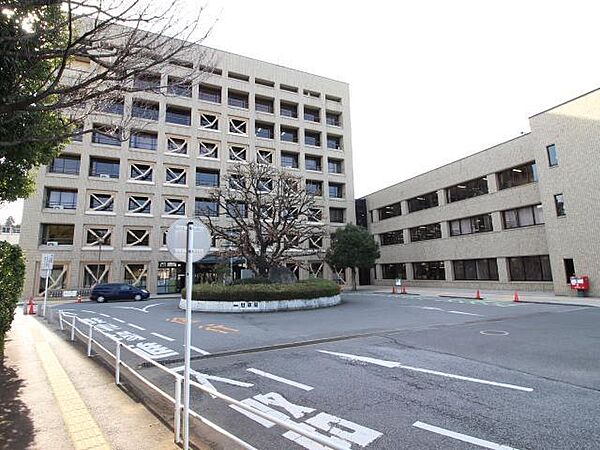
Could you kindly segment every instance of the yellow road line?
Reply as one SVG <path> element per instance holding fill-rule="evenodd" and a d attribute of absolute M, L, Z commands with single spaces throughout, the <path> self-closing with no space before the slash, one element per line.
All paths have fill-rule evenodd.
<path fill-rule="evenodd" d="M 76 450 L 97 449 L 103 449 L 110 450 L 110 446 L 104 437 L 99 427 L 65 371 L 47 342 L 36 341 L 36 350 L 56 399 L 64 421 L 74 446 Z"/>

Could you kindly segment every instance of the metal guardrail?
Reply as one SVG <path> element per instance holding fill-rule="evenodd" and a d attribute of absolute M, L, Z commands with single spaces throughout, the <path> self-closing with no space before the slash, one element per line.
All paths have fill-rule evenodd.
<path fill-rule="evenodd" d="M 183 406 L 182 395 L 183 376 L 135 350 L 125 345 L 119 340 L 74 315 L 64 313 L 59 310 L 59 326 L 62 331 L 70 331 L 70 340 L 74 342 L 78 334 L 87 345 L 87 356 L 91 358 L 94 345 L 111 357 L 114 361 L 114 376 L 116 385 L 121 385 L 121 369 L 124 368 L 138 380 L 172 404 L 174 409 L 173 414 L 174 443 L 182 443 L 181 431 Z M 342 446 L 319 434 L 310 431 L 289 420 L 285 420 L 275 417 L 235 399 L 196 382 L 190 380 L 190 386 L 212 396 L 276 424 L 333 450 L 348 450 L 347 446 Z M 174 397 L 165 392 L 124 361 L 122 355 L 123 350 L 128 351 L 167 374 L 173 377 L 175 393 Z M 256 450 L 256 449 L 209 420 L 190 409 L 190 415 L 196 418 L 217 432 L 227 437 L 248 450 Z M 97 332 L 115 344 L 114 353 L 93 337 Z M 87 334 L 77 327 L 77 323 L 82 323 L 87 329 Z"/>

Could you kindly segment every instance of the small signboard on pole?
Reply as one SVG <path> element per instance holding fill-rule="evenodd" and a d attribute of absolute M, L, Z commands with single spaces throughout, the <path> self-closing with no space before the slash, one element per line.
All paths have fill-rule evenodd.
<path fill-rule="evenodd" d="M 46 315 L 46 309 L 48 293 L 48 288 L 50 276 L 52 272 L 54 259 L 54 254 L 42 254 L 42 257 L 40 271 L 40 276 L 45 278 L 44 300 L 43 304 L 42 315 L 44 318 Z"/>

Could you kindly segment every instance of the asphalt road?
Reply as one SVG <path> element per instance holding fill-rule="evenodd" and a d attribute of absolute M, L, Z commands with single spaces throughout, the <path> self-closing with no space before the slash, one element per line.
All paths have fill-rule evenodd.
<path fill-rule="evenodd" d="M 194 379 L 203 384 L 209 383 L 223 393 L 317 431 L 353 449 L 468 449 L 472 448 L 519 449 L 600 449 L 600 308 L 523 304 L 359 293 L 344 295 L 344 303 L 331 309 L 283 313 L 216 314 L 194 313 L 193 334 Z M 135 303 L 73 304 L 52 307 L 85 319 L 175 370 L 182 369 L 184 316 L 174 300 L 156 300 Z M 274 424 L 241 413 L 220 401 L 193 390 L 193 409 L 256 448 L 265 449 L 321 448 L 316 443 L 304 441 Z M 156 368 L 145 368 L 143 373 L 171 393 L 173 379 Z"/>

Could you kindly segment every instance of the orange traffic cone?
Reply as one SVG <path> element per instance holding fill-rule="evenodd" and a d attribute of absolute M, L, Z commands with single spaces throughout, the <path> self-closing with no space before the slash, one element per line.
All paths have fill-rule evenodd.
<path fill-rule="evenodd" d="M 515 302 L 520 302 L 519 295 L 517 290 L 516 289 L 514 294 L 513 301 Z"/>
<path fill-rule="evenodd" d="M 28 303 L 28 310 L 27 314 L 32 315 L 36 314 L 35 309 L 35 303 L 33 299 L 33 296 L 30 296 Z"/>
<path fill-rule="evenodd" d="M 407 292 L 405 286 L 403 285 L 401 290 L 401 294 L 407 294 Z"/>
<path fill-rule="evenodd" d="M 393 286 L 392 289 L 392 294 L 397 294 L 397 291 L 395 286 Z"/>
<path fill-rule="evenodd" d="M 475 299 L 480 300 L 482 299 L 480 292 L 479 288 L 478 290 L 477 288 Z"/>

